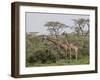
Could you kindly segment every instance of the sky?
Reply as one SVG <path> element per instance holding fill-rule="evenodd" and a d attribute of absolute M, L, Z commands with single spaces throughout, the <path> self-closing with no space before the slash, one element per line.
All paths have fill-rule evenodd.
<path fill-rule="evenodd" d="M 69 26 L 73 26 L 74 25 L 74 21 L 73 23 L 72 19 L 76 19 L 81 18 L 89 19 L 89 15 L 85 15 L 79 14 L 81 15 L 77 14 L 79 15 L 75 14 L 61 14 L 57 13 L 59 14 L 49 13 L 40 13 L 30 12 L 26 12 L 25 15 L 25 24 L 26 32 L 39 32 L 39 34 L 48 34 L 47 27 L 44 26 L 47 22 L 52 21 L 57 21 L 61 23 L 65 24 Z M 62 31 L 68 32 L 72 32 L 74 30 L 67 28 Z"/>

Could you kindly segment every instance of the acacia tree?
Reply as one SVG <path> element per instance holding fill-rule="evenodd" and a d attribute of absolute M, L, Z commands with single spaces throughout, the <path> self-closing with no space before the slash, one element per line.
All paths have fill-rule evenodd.
<path fill-rule="evenodd" d="M 89 37 L 89 27 L 90 29 L 89 19 L 80 18 L 78 19 L 73 19 L 74 23 L 75 23 L 74 27 L 75 31 L 77 34 L 77 35 L 81 35 L 83 37 L 82 42 L 83 47 L 84 45 L 84 40 L 85 40 L 88 35 Z"/>
<path fill-rule="evenodd" d="M 88 35 L 89 31 L 89 27 L 90 27 L 89 23 L 89 19 L 80 18 L 78 19 L 73 19 L 73 20 L 75 24 L 74 27 L 75 25 L 74 29 L 75 27 L 75 32 L 77 32 L 77 34 L 85 37 Z"/>
<path fill-rule="evenodd" d="M 49 31 L 50 35 L 56 36 L 55 37 L 57 40 L 58 38 L 58 37 L 61 33 L 64 28 L 67 27 L 69 27 L 64 24 L 57 21 L 50 21 L 46 23 L 45 26 L 47 26 L 47 30 Z"/>

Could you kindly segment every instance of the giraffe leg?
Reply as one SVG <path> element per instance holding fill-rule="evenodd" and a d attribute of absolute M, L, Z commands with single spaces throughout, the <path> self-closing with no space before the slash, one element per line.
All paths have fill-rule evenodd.
<path fill-rule="evenodd" d="M 79 52 L 75 51 L 76 56 L 76 60 L 77 62 L 78 53 Z"/>
<path fill-rule="evenodd" d="M 69 49 L 70 51 L 70 62 L 71 60 L 71 49 Z"/>
<path fill-rule="evenodd" d="M 65 51 L 65 57 L 67 60 L 68 57 L 67 48 Z"/>

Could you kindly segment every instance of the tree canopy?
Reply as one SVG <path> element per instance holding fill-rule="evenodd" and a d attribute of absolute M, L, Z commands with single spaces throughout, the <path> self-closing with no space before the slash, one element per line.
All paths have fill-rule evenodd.
<path fill-rule="evenodd" d="M 57 21 L 50 21 L 46 23 L 45 26 L 49 27 L 47 29 L 50 33 L 52 35 L 56 37 L 57 39 L 58 36 L 64 28 L 69 27 L 64 24 Z"/>

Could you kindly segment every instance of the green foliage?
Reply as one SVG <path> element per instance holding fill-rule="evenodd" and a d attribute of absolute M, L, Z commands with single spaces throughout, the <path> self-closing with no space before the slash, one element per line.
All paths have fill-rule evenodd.
<path fill-rule="evenodd" d="M 38 62 L 43 63 L 56 62 L 56 55 L 49 50 L 39 50 L 34 53 L 33 52 L 33 56 L 32 54 L 28 59 L 28 62 L 31 63 L 37 63 Z"/>
<path fill-rule="evenodd" d="M 67 38 L 69 42 L 73 43 L 79 47 L 79 51 L 78 60 L 79 61 L 75 62 L 75 58 L 73 55 L 71 63 L 69 60 L 69 56 L 65 56 L 65 51 L 63 49 L 59 49 L 59 51 L 56 46 L 57 45 L 55 45 L 49 41 L 44 38 L 45 36 L 46 35 L 42 36 L 43 35 L 38 36 L 34 35 L 35 36 L 31 36 L 27 34 L 26 39 L 26 65 L 27 67 L 32 66 L 45 66 L 52 65 L 50 66 L 55 65 L 67 65 L 76 64 L 74 65 L 81 64 L 88 64 L 89 62 L 89 43 L 88 36 L 84 41 L 84 48 L 82 44 L 83 43 L 82 39 L 84 38 L 80 36 L 76 37 L 78 36 L 74 34 L 68 34 L 66 37 L 66 34 L 60 35 L 59 38 L 61 42 L 67 41 L 66 40 Z"/>

